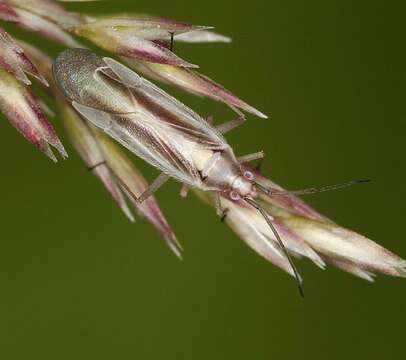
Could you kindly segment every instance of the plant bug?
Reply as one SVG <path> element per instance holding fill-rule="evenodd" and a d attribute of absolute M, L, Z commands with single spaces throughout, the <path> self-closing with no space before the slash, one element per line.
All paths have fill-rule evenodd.
<path fill-rule="evenodd" d="M 225 216 L 227 210 L 222 207 L 220 195 L 234 202 L 244 201 L 259 211 L 265 219 L 275 236 L 276 241 L 288 259 L 298 283 L 300 292 L 303 296 L 300 277 L 281 238 L 272 223 L 272 218 L 255 200 L 258 190 L 277 196 L 285 192 L 273 193 L 256 183 L 254 173 L 244 168 L 242 164 L 264 157 L 263 151 L 237 158 L 230 146 L 222 135 L 241 124 L 245 120 L 242 114 L 236 119 L 215 127 L 192 110 L 150 82 L 115 60 L 110 58 L 100 58 L 89 50 L 81 49 L 69 49 L 61 53 L 56 59 L 53 66 L 54 76 L 59 87 L 75 109 L 86 119 L 104 131 L 135 154 L 162 172 L 142 195 L 137 198 L 137 202 L 142 202 L 154 193 L 170 178 L 174 178 L 183 184 L 181 194 L 185 195 L 189 187 L 211 192 L 214 197 L 218 216 Z M 319 191 L 312 188 L 297 193 L 310 193 Z M 349 183 L 333 187 L 347 187 Z M 320 190 L 331 189 L 325 187 Z"/>

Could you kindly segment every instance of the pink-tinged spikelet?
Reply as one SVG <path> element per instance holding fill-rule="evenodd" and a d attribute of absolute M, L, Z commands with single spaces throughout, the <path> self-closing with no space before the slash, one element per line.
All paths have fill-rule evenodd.
<path fill-rule="evenodd" d="M 52 126 L 45 117 L 40 107 L 28 88 L 19 82 L 15 77 L 5 70 L 0 69 L 0 110 L 8 119 L 15 128 L 30 142 L 54 161 L 58 161 L 57 160 L 51 149 L 50 145 L 57 149 L 63 158 L 67 157 L 67 154 L 55 131 Z"/>

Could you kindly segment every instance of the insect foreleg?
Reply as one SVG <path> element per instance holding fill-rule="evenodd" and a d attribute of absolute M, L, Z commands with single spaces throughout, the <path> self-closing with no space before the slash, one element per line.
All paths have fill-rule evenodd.
<path fill-rule="evenodd" d="M 138 203 L 142 203 L 144 201 L 152 195 L 165 183 L 170 179 L 170 176 L 164 173 L 161 173 L 152 183 L 136 200 Z"/>
<path fill-rule="evenodd" d="M 237 158 L 237 161 L 241 164 L 242 164 L 256 160 L 263 159 L 265 155 L 264 152 L 265 151 L 262 151 L 258 152 L 242 156 Z"/>
<path fill-rule="evenodd" d="M 218 192 L 213 192 L 212 195 L 214 200 L 215 210 L 216 208 L 216 213 L 221 219 L 223 222 L 226 217 L 228 210 L 228 209 L 223 208 L 220 195 Z"/>

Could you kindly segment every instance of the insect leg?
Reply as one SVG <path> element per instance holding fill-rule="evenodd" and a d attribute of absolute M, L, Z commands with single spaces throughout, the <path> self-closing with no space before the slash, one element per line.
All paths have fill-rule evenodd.
<path fill-rule="evenodd" d="M 236 128 L 245 122 L 246 120 L 244 116 L 240 116 L 238 117 L 225 123 L 216 126 L 216 128 L 220 133 L 224 134 Z"/>
<path fill-rule="evenodd" d="M 229 107 L 238 114 L 238 117 L 232 120 L 222 124 L 216 126 L 216 128 L 219 132 L 223 134 L 228 132 L 234 129 L 239 126 L 246 121 L 245 115 L 239 110 L 233 106 Z M 214 120 L 213 116 L 207 116 L 206 120 L 208 124 L 212 125 L 214 124 Z"/>
<path fill-rule="evenodd" d="M 165 183 L 170 179 L 170 176 L 164 173 L 161 173 L 153 182 L 136 200 L 138 203 L 142 203 L 144 201 L 152 195 Z"/>
<path fill-rule="evenodd" d="M 265 155 L 264 152 L 265 151 L 262 151 L 258 152 L 242 156 L 237 158 L 237 161 L 241 164 L 242 164 L 256 160 L 263 159 Z"/>
<path fill-rule="evenodd" d="M 215 208 L 216 210 L 216 214 L 221 218 L 219 219 L 223 222 L 225 219 L 227 215 L 228 211 L 228 208 L 224 209 L 221 202 L 221 198 L 219 193 L 217 192 L 212 193 L 212 194 L 214 201 Z"/>
<path fill-rule="evenodd" d="M 215 206 L 216 212 L 218 216 L 222 217 L 223 215 L 223 210 L 220 197 L 218 193 L 214 193 L 213 196 L 214 196 Z"/>
<path fill-rule="evenodd" d="M 223 209 L 223 213 L 220 220 L 222 222 L 224 222 L 228 214 L 229 209 L 227 208 L 225 209 Z"/>

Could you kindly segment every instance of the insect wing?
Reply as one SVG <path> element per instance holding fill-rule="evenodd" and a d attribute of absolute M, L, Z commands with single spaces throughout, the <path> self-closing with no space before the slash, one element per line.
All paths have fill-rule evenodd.
<path fill-rule="evenodd" d="M 183 157 L 176 149 L 168 146 L 168 138 L 170 135 L 162 129 L 151 126 L 137 114 L 122 115 L 112 114 L 77 103 L 73 100 L 72 105 L 76 111 L 93 124 L 102 129 L 109 135 L 136 155 L 157 168 L 182 182 L 191 185 L 196 185 L 200 180 L 200 176 L 190 160 Z"/>
<path fill-rule="evenodd" d="M 208 124 L 205 120 L 192 110 L 170 95 L 149 81 L 141 77 L 132 70 L 113 59 L 109 58 L 103 58 L 105 63 L 124 85 L 132 88 L 134 95 L 136 99 L 142 99 L 143 104 L 149 107 L 160 121 L 169 125 L 184 133 L 186 137 L 200 144 L 204 144 L 207 149 L 218 151 L 230 148 L 223 136 L 213 127 Z M 109 72 L 105 74 L 109 77 Z"/>

